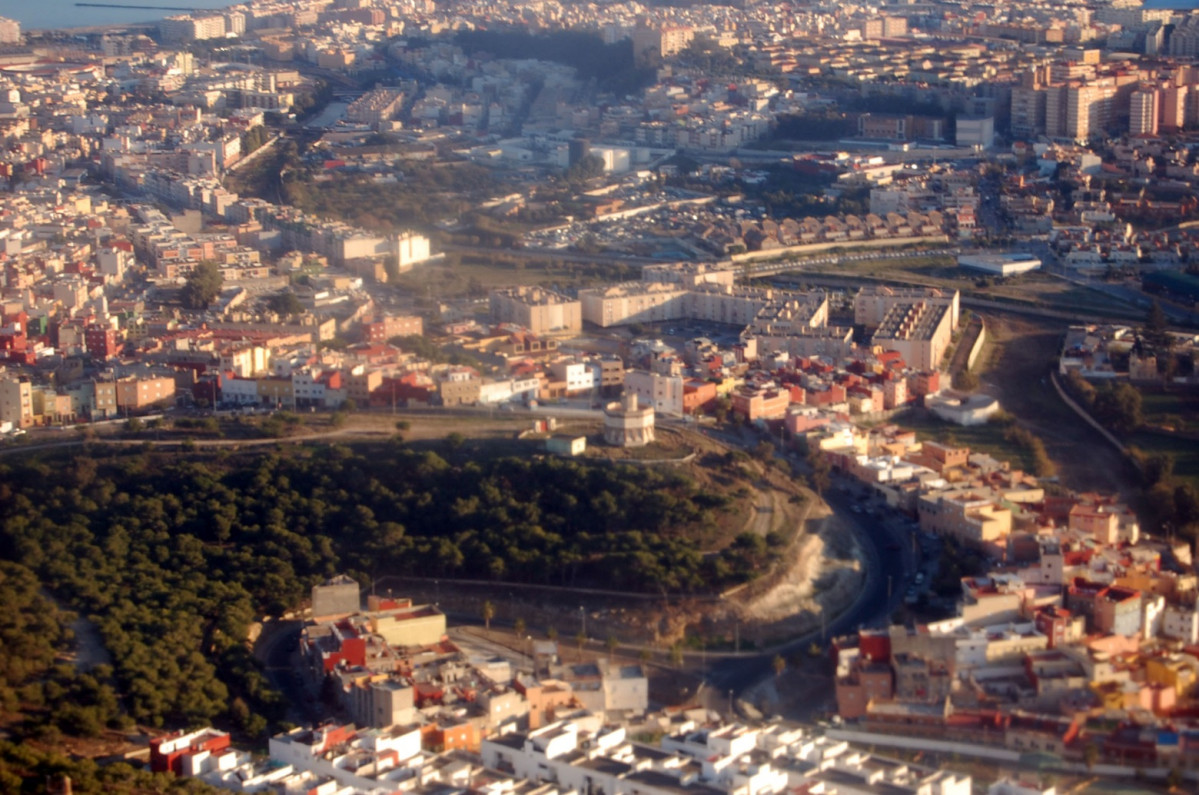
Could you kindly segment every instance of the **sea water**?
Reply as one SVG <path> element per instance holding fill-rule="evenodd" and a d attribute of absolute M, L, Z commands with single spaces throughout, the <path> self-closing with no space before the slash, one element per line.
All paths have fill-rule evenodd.
<path fill-rule="evenodd" d="M 0 16 L 14 19 L 21 23 L 22 30 L 66 28 L 126 24 L 157 21 L 167 16 L 185 12 L 153 9 L 136 9 L 77 7 L 74 0 L 0 0 Z M 237 4 L 236 0 L 113 0 L 116 4 L 139 5 L 202 9 L 218 9 Z M 99 3 L 105 0 L 92 0 Z"/>

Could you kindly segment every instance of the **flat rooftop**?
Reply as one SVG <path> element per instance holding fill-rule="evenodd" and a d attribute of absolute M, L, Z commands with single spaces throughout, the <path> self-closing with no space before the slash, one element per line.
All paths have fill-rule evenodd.
<path fill-rule="evenodd" d="M 934 303 L 923 301 L 898 303 L 887 312 L 874 336 L 875 340 L 927 340 L 931 338 L 951 308 L 943 303 Z"/>

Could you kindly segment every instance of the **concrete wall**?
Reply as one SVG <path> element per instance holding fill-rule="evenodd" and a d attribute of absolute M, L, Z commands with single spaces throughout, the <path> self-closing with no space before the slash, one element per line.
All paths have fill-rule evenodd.
<path fill-rule="evenodd" d="M 870 745 L 965 755 L 1010 764 L 1019 762 L 1021 756 L 1019 752 L 1002 748 L 955 742 L 851 730 L 830 728 L 825 733 L 828 738 L 845 741 L 861 745 Z M 1134 778 L 1139 774 L 1150 777 L 1163 778 L 1169 773 L 1167 768 L 1145 768 L 1141 769 L 1119 765 L 1097 764 L 1090 768 L 1082 763 L 1064 761 L 1054 769 L 1100 778 L 1107 777 Z M 1199 773 L 1189 771 L 1184 773 L 1184 779 L 1194 782 L 1199 781 Z"/>
<path fill-rule="evenodd" d="M 985 323 L 979 317 L 980 328 L 979 332 L 967 358 L 966 366 L 968 370 L 972 370 L 976 362 L 984 347 L 986 339 L 986 330 Z"/>

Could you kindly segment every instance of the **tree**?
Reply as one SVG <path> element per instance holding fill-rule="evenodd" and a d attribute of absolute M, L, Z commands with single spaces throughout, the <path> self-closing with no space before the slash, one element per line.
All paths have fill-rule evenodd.
<path fill-rule="evenodd" d="M 198 310 L 207 309 L 220 293 L 224 281 L 217 263 L 210 261 L 205 261 L 198 264 L 187 277 L 182 292 L 182 302 L 186 308 Z"/>
<path fill-rule="evenodd" d="M 1117 433 L 1129 433 L 1135 430 L 1141 425 L 1143 420 L 1141 395 L 1137 389 L 1128 383 L 1120 383 L 1112 387 L 1108 387 L 1097 391 L 1093 407 L 1096 417 Z"/>
<path fill-rule="evenodd" d="M 818 494 L 824 494 L 831 482 L 831 466 L 825 456 L 817 449 L 812 449 L 806 459 L 811 469 L 809 480 L 810 487 Z"/>
<path fill-rule="evenodd" d="M 1175 465 L 1175 458 L 1168 453 L 1160 452 L 1146 456 L 1141 462 L 1142 476 L 1146 488 L 1150 488 L 1160 483 L 1167 483 L 1172 479 Z"/>
<path fill-rule="evenodd" d="M 125 424 L 125 430 L 130 433 L 137 434 L 141 432 L 144 428 L 143 422 L 138 417 L 132 417 L 127 420 Z"/>
<path fill-rule="evenodd" d="M 966 392 L 970 392 L 979 388 L 979 377 L 967 369 L 964 369 L 953 375 L 952 385 L 955 390 Z"/>
<path fill-rule="evenodd" d="M 491 621 L 495 616 L 495 609 L 493 604 L 488 600 L 483 603 L 481 611 L 481 616 L 484 621 L 486 630 L 489 631 Z"/>
<path fill-rule="evenodd" d="M 1083 753 L 1083 759 L 1089 772 L 1099 760 L 1100 752 L 1098 745 L 1093 742 L 1086 744 Z"/>
<path fill-rule="evenodd" d="M 776 654 L 772 661 L 772 669 L 776 677 L 780 677 L 786 669 L 787 664 L 785 658 L 780 654 Z"/>
<path fill-rule="evenodd" d="M 242 137 L 242 146 L 243 154 L 247 155 L 255 151 L 265 144 L 269 138 L 269 134 L 262 125 L 258 125 L 251 128 L 244 133 Z"/>
<path fill-rule="evenodd" d="M 1159 302 L 1155 299 L 1152 303 L 1147 315 L 1143 335 L 1146 343 L 1156 354 L 1168 353 L 1170 338 L 1167 328 L 1167 318 Z"/>
<path fill-rule="evenodd" d="M 546 631 L 546 635 L 549 640 L 556 642 L 559 636 L 559 633 L 556 627 L 550 626 Z"/>
<path fill-rule="evenodd" d="M 526 630 L 526 620 L 522 617 L 517 617 L 514 622 L 513 626 L 514 632 L 518 637 L 523 637 Z"/>
<path fill-rule="evenodd" d="M 638 659 L 643 666 L 649 664 L 652 659 L 652 652 L 647 648 L 642 648 L 639 652 Z"/>
<path fill-rule="evenodd" d="M 581 158 L 569 168 L 566 174 L 567 182 L 578 183 L 600 176 L 604 173 L 604 159 L 597 155 L 590 154 Z"/>
<path fill-rule="evenodd" d="M 765 463 L 771 462 L 774 456 L 775 448 L 771 442 L 767 441 L 760 441 L 754 447 L 752 451 L 754 456 Z"/>
<path fill-rule="evenodd" d="M 607 637 L 605 641 L 605 646 L 609 655 L 613 656 L 619 646 L 619 641 L 615 636 L 610 634 Z"/>
<path fill-rule="evenodd" d="M 727 419 L 731 410 L 731 401 L 725 396 L 721 396 L 717 400 L 712 412 L 714 417 L 718 423 L 723 424 Z"/>
<path fill-rule="evenodd" d="M 583 648 L 587 640 L 587 636 L 583 630 L 581 630 L 575 635 L 575 639 L 580 659 L 582 658 L 582 654 Z"/>
<path fill-rule="evenodd" d="M 269 297 L 267 301 L 267 305 L 270 310 L 276 314 L 286 318 L 295 315 L 303 314 L 305 309 L 296 294 L 290 290 L 286 290 Z"/>

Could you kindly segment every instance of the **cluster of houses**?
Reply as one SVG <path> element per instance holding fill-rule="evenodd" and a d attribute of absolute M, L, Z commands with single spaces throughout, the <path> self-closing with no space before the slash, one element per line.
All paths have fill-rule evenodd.
<path fill-rule="evenodd" d="M 863 429 L 833 417 L 816 415 L 798 431 L 838 469 L 891 509 L 908 515 L 921 533 L 954 539 L 961 546 L 978 550 L 988 565 L 987 574 L 961 578 L 955 617 L 862 631 L 833 643 L 838 714 L 867 730 L 1052 753 L 1078 762 L 1091 746 L 1111 763 L 1187 769 L 1199 768 L 1199 731 L 1191 720 L 1199 681 L 1199 592 L 1188 543 L 1144 538 L 1132 510 L 1116 499 L 1104 495 L 1063 493 L 987 455 L 961 447 L 916 440 L 915 434 L 889 425 Z"/>
<path fill-rule="evenodd" d="M 378 729 L 338 723 L 299 729 L 270 738 L 269 759 L 261 760 L 233 747 L 229 735 L 211 728 L 157 738 L 151 741 L 151 769 L 173 772 L 234 792 L 295 791 L 332 795 L 388 791 L 422 795 L 456 789 L 488 793 L 529 792 L 551 795 L 601 792 L 616 795 L 779 795 L 786 792 L 820 795 L 881 791 L 927 795 L 970 795 L 973 782 L 971 776 L 907 764 L 854 749 L 846 742 L 779 725 L 757 728 L 717 720 L 705 710 L 688 710 L 655 716 L 646 723 L 647 730 L 663 737 L 657 744 L 644 741 L 623 725 L 605 722 L 583 709 L 538 729 L 515 724 L 482 739 L 473 750 L 438 745 L 439 740 L 410 724 Z M 1014 791 L 1006 778 L 990 789 L 991 795 L 1053 795 L 1054 789 L 1027 784 Z"/>

